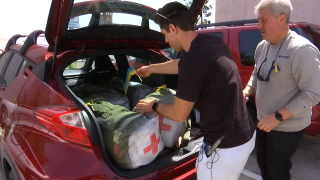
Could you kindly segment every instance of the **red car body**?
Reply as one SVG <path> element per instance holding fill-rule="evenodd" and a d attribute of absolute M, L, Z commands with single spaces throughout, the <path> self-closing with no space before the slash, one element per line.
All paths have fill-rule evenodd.
<path fill-rule="evenodd" d="M 74 57 L 94 53 L 97 48 L 112 44 L 115 50 L 127 49 L 126 46 L 139 48 L 149 52 L 152 49 L 157 49 L 167 45 L 159 32 L 161 38 L 148 40 L 126 39 L 71 39 L 66 38 L 67 29 L 65 25 L 69 19 L 70 12 L 73 0 L 54 0 L 52 4 L 45 33 L 49 46 L 43 46 L 36 43 L 37 37 L 45 32 L 35 31 L 30 34 L 23 45 L 14 44 L 21 35 L 15 35 L 10 39 L 4 52 L 0 57 L 0 78 L 1 82 L 0 89 L 0 123 L 2 132 L 1 145 L 1 159 L 5 178 L 26 179 L 111 179 L 187 179 L 195 174 L 194 166 L 197 152 L 178 161 L 167 164 L 159 158 L 160 167 L 143 167 L 137 170 L 122 170 L 114 166 L 106 154 L 97 123 L 92 112 L 79 103 L 69 90 L 64 86 L 65 82 L 61 79 L 66 62 Z M 80 115 L 85 126 L 79 127 L 67 125 L 61 120 L 62 116 L 69 118 Z M 193 14 L 197 15 L 197 10 L 201 9 L 205 0 L 194 0 L 193 9 Z M 78 3 L 78 7 L 88 6 L 91 2 Z M 98 0 L 91 3 L 96 5 L 108 1 Z M 156 10 L 143 6 L 148 11 L 152 11 L 155 16 Z M 152 50 L 154 54 L 164 57 L 160 52 Z M 138 62 L 135 66 L 141 66 Z"/>

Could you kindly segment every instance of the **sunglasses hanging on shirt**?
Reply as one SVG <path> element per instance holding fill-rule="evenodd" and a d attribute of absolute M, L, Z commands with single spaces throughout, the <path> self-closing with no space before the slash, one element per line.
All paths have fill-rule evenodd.
<path fill-rule="evenodd" d="M 269 78 L 271 73 L 274 68 L 273 67 L 276 60 L 278 56 L 280 50 L 282 46 L 283 42 L 286 37 L 286 35 L 282 40 L 281 44 L 279 48 L 276 56 L 274 61 L 273 61 L 267 76 L 265 79 L 260 75 L 260 71 L 262 66 L 267 59 L 267 55 L 269 50 L 270 45 L 270 41 L 269 43 L 267 51 L 265 57 L 264 61 L 262 62 L 258 70 L 257 77 L 258 80 L 261 81 L 267 81 L 271 80 Z"/>

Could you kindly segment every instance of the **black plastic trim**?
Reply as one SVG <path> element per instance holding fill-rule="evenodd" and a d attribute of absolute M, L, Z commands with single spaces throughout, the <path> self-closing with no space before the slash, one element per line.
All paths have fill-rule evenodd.
<path fill-rule="evenodd" d="M 50 9 L 47 22 L 45 32 L 45 36 L 48 43 L 50 44 L 50 42 L 52 31 L 52 19 L 54 15 L 53 8 L 54 10 L 54 5 L 55 1 L 52 1 L 50 8 Z"/>
<path fill-rule="evenodd" d="M 85 121 L 85 125 L 87 130 L 90 135 L 94 135 L 93 136 L 93 137 L 91 136 L 91 140 L 93 145 L 94 144 L 98 145 L 99 143 L 99 138 L 94 134 L 97 134 L 93 132 L 97 132 L 97 128 L 94 126 L 92 126 L 91 120 L 89 119 L 91 119 L 87 113 L 86 111 L 82 110 L 82 114 L 84 118 Z"/>
<path fill-rule="evenodd" d="M 204 6 L 205 0 L 192 0 L 192 3 L 189 9 L 189 11 L 193 17 L 191 18 L 193 18 L 193 22 L 196 22 L 198 15 L 202 9 L 203 4 Z"/>
<path fill-rule="evenodd" d="M 18 53 L 15 51 L 10 50 L 5 52 L 6 53 L 12 53 L 8 56 L 8 60 L 6 62 L 3 66 L 2 72 L 0 72 L 0 86 L 7 87 L 7 85 L 3 85 L 2 82 L 4 78 L 5 72 L 6 74 L 7 69 L 12 57 L 13 57 L 14 53 Z M 5 54 L 3 52 L 3 54 L 1 56 Z"/>
<path fill-rule="evenodd" d="M 19 34 L 15 34 L 17 35 L 13 35 L 9 40 L 6 45 L 5 50 L 5 51 L 9 50 L 9 49 L 12 45 L 16 44 L 17 39 L 21 38 L 19 37 L 25 37 Z"/>
<path fill-rule="evenodd" d="M 46 67 L 48 66 L 48 62 L 46 61 L 42 61 L 36 65 L 33 69 L 33 74 L 37 76 L 40 80 L 45 81 L 45 75 Z"/>
<path fill-rule="evenodd" d="M 27 38 L 24 43 L 22 47 L 19 51 L 20 54 L 23 55 L 24 55 L 29 48 L 34 45 L 37 44 L 37 39 L 39 35 L 44 33 L 44 31 L 40 30 L 36 30 L 34 31 L 27 36 Z"/>
<path fill-rule="evenodd" d="M 233 21 L 222 22 L 207 24 L 203 24 L 195 26 L 195 29 L 203 28 L 207 27 L 218 26 L 239 26 L 252 23 L 258 23 L 258 20 L 256 19 L 251 19 L 247 20 L 243 20 Z"/>
<path fill-rule="evenodd" d="M 1 152 L 1 163 L 3 168 L 3 172 L 6 173 L 2 175 L 7 179 L 9 179 L 8 175 L 9 177 L 9 175 L 5 169 L 6 167 L 7 169 L 7 164 L 5 163 L 4 162 L 5 159 L 10 166 L 12 172 L 13 171 L 15 178 L 15 180 L 20 180 L 20 178 L 13 163 L 12 162 L 12 161 L 7 152 L 3 150 Z"/>
<path fill-rule="evenodd" d="M 66 78 L 78 77 L 82 77 L 88 74 L 89 72 L 85 70 L 79 69 L 73 69 L 71 70 L 66 70 L 63 72 L 63 76 Z"/>

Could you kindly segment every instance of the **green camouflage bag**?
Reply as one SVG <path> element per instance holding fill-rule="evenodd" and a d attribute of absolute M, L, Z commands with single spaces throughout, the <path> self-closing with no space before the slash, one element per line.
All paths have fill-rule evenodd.
<path fill-rule="evenodd" d="M 157 116 L 157 113 L 147 113 L 146 115 L 150 118 L 158 118 L 161 136 L 161 138 L 164 142 L 164 146 L 170 148 L 177 144 L 179 136 L 183 137 L 185 133 L 187 128 L 187 124 L 185 120 L 185 122 L 179 122 L 168 119 L 160 115 Z M 174 95 L 172 94 L 176 93 L 168 89 L 164 86 L 157 88 L 153 89 L 149 95 L 147 95 L 145 99 L 156 98 L 159 103 L 168 104 L 173 104 L 175 99 Z"/>
<path fill-rule="evenodd" d="M 97 97 L 95 98 L 87 99 L 88 104 L 96 115 L 100 126 L 106 150 L 108 154 L 118 167 L 126 169 L 133 169 L 148 164 L 153 161 L 156 157 L 164 148 L 159 131 L 159 123 L 157 118 L 150 119 L 143 114 L 132 112 L 123 107 L 106 102 L 102 97 Z"/>

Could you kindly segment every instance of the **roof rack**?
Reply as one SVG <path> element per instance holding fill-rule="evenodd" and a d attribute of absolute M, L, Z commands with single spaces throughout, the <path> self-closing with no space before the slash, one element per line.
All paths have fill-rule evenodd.
<path fill-rule="evenodd" d="M 196 30 L 200 28 L 210 27 L 215 26 L 238 26 L 251 23 L 258 23 L 258 20 L 256 19 L 250 19 L 248 20 L 242 20 L 232 21 L 222 22 L 207 24 L 203 24 L 195 26 L 195 28 Z"/>
<path fill-rule="evenodd" d="M 5 48 L 5 51 L 9 50 L 9 49 L 12 45 L 16 44 L 17 39 L 21 38 L 22 37 L 26 37 L 26 35 L 15 34 L 17 35 L 13 35 L 8 41 Z"/>
<path fill-rule="evenodd" d="M 44 31 L 40 30 L 36 30 L 34 31 L 27 36 L 27 38 L 24 43 L 22 47 L 19 51 L 20 54 L 24 55 L 25 53 L 32 45 L 37 44 L 37 39 L 39 36 L 39 35 L 44 33 Z"/>

